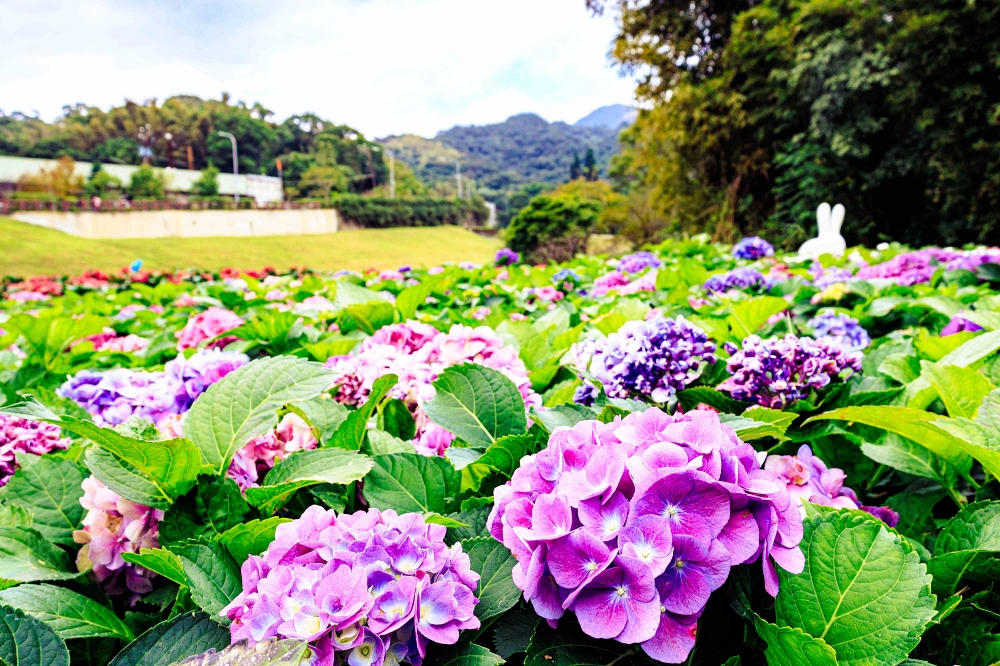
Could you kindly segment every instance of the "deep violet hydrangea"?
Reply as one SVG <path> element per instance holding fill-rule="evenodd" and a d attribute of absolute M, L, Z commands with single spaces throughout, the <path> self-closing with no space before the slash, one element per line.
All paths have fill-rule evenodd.
<path fill-rule="evenodd" d="M 742 239 L 733 247 L 732 254 L 736 259 L 751 260 L 756 260 L 765 257 L 769 257 L 774 255 L 774 248 L 770 243 L 765 240 L 755 236 L 749 236 Z"/>
<path fill-rule="evenodd" d="M 661 260 L 653 253 L 646 251 L 640 251 L 621 258 L 618 265 L 618 270 L 628 273 L 636 273 L 648 268 L 658 268 L 663 265 Z"/>
<path fill-rule="evenodd" d="M 470 569 L 470 560 L 459 543 L 448 548 L 444 542 L 445 527 L 426 523 L 420 514 L 373 510 L 346 515 L 312 505 L 296 520 L 278 526 L 274 540 L 260 557 L 251 555 L 242 567 L 243 590 L 220 614 L 232 620 L 230 630 L 233 643 L 245 639 L 254 644 L 273 637 L 307 639 L 314 649 L 315 663 L 327 666 L 342 665 L 421 664 L 428 643 L 455 644 L 461 630 L 481 628 L 474 612 L 479 575 Z"/>
<path fill-rule="evenodd" d="M 70 439 L 61 437 L 60 426 L 30 420 L 20 417 L 0 414 L 0 487 L 4 486 L 15 473 L 18 468 L 17 455 L 28 453 L 38 455 L 43 455 L 57 449 L 67 449 Z"/>
<path fill-rule="evenodd" d="M 516 264 L 520 262 L 520 254 L 508 248 L 502 248 L 495 254 L 495 263 L 499 266 L 508 266 Z"/>
<path fill-rule="evenodd" d="M 815 456 L 808 445 L 802 445 L 795 456 L 787 455 L 772 455 L 767 458 L 764 468 L 778 476 L 786 485 L 787 493 L 801 507 L 803 501 L 830 507 L 848 509 L 860 509 L 873 515 L 894 528 L 899 522 L 900 515 L 887 506 L 863 506 L 852 489 L 843 485 L 846 478 L 845 472 L 838 468 L 829 468 L 819 457 Z M 801 516 L 805 517 L 804 506 L 801 510 Z"/>
<path fill-rule="evenodd" d="M 489 326 L 473 327 L 455 325 L 445 334 L 429 325 L 413 321 L 385 326 L 363 342 L 353 355 L 332 357 L 324 364 L 336 373 L 336 399 L 344 404 L 358 405 L 366 400 L 376 379 L 386 374 L 395 374 L 400 378 L 390 395 L 405 402 L 416 420 L 417 433 L 413 443 L 418 452 L 427 455 L 443 455 L 455 436 L 431 422 L 422 409 L 422 405 L 437 395 L 432 383 L 444 368 L 468 362 L 479 364 L 501 372 L 516 384 L 527 406 L 541 406 L 541 397 L 532 390 L 526 367 L 513 347 L 504 345 L 503 341 Z"/>
<path fill-rule="evenodd" d="M 771 287 L 771 283 L 761 272 L 749 267 L 740 267 L 723 274 L 713 276 L 706 281 L 703 286 L 705 290 L 717 293 L 724 293 L 730 290 L 745 290 L 752 289 L 756 291 L 765 291 Z"/>
<path fill-rule="evenodd" d="M 85 369 L 67 380 L 57 391 L 58 395 L 71 399 L 92 414 L 99 425 L 119 425 L 135 415 L 160 426 L 167 418 L 185 413 L 201 393 L 230 372 L 248 363 L 249 359 L 245 354 L 215 350 L 200 350 L 189 359 L 181 355 L 166 364 L 163 372 L 134 371 L 129 369 L 114 369 L 102 372 Z"/>
<path fill-rule="evenodd" d="M 726 367 L 731 374 L 718 388 L 731 394 L 733 398 L 775 409 L 781 409 L 793 402 L 807 397 L 812 389 L 820 389 L 835 381 L 840 381 L 861 370 L 862 352 L 850 352 L 832 342 L 787 334 L 784 338 L 762 339 L 754 334 L 744 339 L 742 349 L 726 342 L 726 349 L 731 355 Z"/>
<path fill-rule="evenodd" d="M 819 340 L 828 340 L 839 345 L 849 351 L 859 351 L 868 347 L 871 343 L 870 336 L 857 320 L 843 313 L 823 313 L 809 320 L 808 325 L 813 329 L 815 338 Z"/>
<path fill-rule="evenodd" d="M 981 326 L 963 316 L 964 311 L 961 311 L 951 317 L 948 323 L 942 329 L 940 333 L 940 337 L 946 337 L 961 332 L 968 331 L 973 332 L 982 330 Z"/>
<path fill-rule="evenodd" d="M 77 555 L 77 566 L 80 571 L 91 570 L 96 580 L 109 595 L 116 595 L 131 592 L 133 603 L 139 596 L 153 591 L 152 580 L 158 574 L 122 560 L 122 553 L 136 553 L 142 548 L 158 548 L 158 525 L 165 512 L 124 499 L 93 476 L 82 482 L 84 493 L 79 502 L 88 511 L 82 522 L 84 528 L 73 533 L 74 542 L 84 544 Z"/>
<path fill-rule="evenodd" d="M 580 370 L 587 370 L 601 381 L 608 396 L 615 398 L 626 398 L 638 394 L 651 398 L 654 402 L 663 403 L 698 377 L 704 363 L 714 362 L 715 346 L 704 332 L 681 317 L 675 319 L 658 316 L 646 321 L 630 321 L 605 339 L 589 340 L 576 347 L 577 364 Z"/>
<path fill-rule="evenodd" d="M 638 644 L 652 658 L 669 663 L 683 663 L 694 646 L 697 622 L 711 593 L 724 584 L 733 565 L 762 561 L 766 590 L 773 596 L 779 591 L 775 563 L 793 573 L 801 572 L 805 560 L 798 547 L 803 531 L 798 505 L 792 502 L 781 479 L 761 468 L 758 455 L 712 412 L 696 411 L 670 416 L 655 407 L 611 422 L 583 421 L 570 428 L 556 428 L 543 452 L 523 458 L 509 483 L 495 489 L 495 504 L 487 523 L 491 534 L 510 549 L 517 561 L 512 573 L 515 583 L 540 616 L 552 622 L 573 610 L 584 632 L 594 637 Z"/>

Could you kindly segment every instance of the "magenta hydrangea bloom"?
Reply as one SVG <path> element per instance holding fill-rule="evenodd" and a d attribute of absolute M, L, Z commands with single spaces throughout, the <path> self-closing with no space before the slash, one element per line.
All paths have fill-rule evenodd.
<path fill-rule="evenodd" d="M 789 496 L 801 507 L 803 501 L 836 508 L 859 509 L 870 513 L 892 527 L 897 526 L 900 515 L 887 506 L 863 506 L 852 489 L 843 485 L 847 475 L 840 468 L 829 468 L 819 457 L 815 456 L 808 445 L 802 445 L 795 456 L 787 455 L 773 455 L 768 457 L 764 465 L 765 469 L 774 473 L 785 483 Z M 805 517 L 805 508 L 800 511 Z"/>
<path fill-rule="evenodd" d="M 5 486 L 18 468 L 16 455 L 27 453 L 38 455 L 43 455 L 58 449 L 66 449 L 71 441 L 67 438 L 62 438 L 59 426 L 39 422 L 15 416 L 0 414 L 0 487 Z"/>
<path fill-rule="evenodd" d="M 152 592 L 155 573 L 124 561 L 122 553 L 136 553 L 142 548 L 158 548 L 158 522 L 163 519 L 163 511 L 133 502 L 121 497 L 94 476 L 90 476 L 81 483 L 85 493 L 79 502 L 88 511 L 82 522 L 84 529 L 73 532 L 74 541 L 83 545 L 76 558 L 79 571 L 90 571 L 108 594 L 115 595 L 131 592 L 133 604 L 141 595 Z"/>
<path fill-rule="evenodd" d="M 259 437 L 253 438 L 236 452 L 226 475 L 233 479 L 242 490 L 257 486 L 259 481 L 275 464 L 295 451 L 314 449 L 319 446 L 311 427 L 299 415 L 290 412 L 285 414 L 276 428 Z"/>
<path fill-rule="evenodd" d="M 812 389 L 821 389 L 835 381 L 842 381 L 860 370 L 864 353 L 849 351 L 835 342 L 825 339 L 816 340 L 789 334 L 784 337 L 765 340 L 754 334 L 745 338 L 741 349 L 728 342 L 725 346 L 731 356 L 727 361 L 727 369 L 732 375 L 718 386 L 719 390 L 730 393 L 733 398 L 775 409 L 782 409 L 793 402 L 806 398 Z"/>
<path fill-rule="evenodd" d="M 573 610 L 587 635 L 638 644 L 653 658 L 670 663 L 683 663 L 693 647 L 697 621 L 711 593 L 724 584 L 733 565 L 762 561 L 767 592 L 776 596 L 779 585 L 774 563 L 796 574 L 805 563 L 798 545 L 803 533 L 800 512 L 779 476 L 761 468 L 759 455 L 712 412 L 697 411 L 671 416 L 654 407 L 607 424 L 586 420 L 570 428 L 556 428 L 543 452 L 523 458 L 511 481 L 495 490 L 495 505 L 487 523 L 491 534 L 511 550 L 517 562 L 512 572 L 515 583 L 540 616 L 552 622 Z"/>
<path fill-rule="evenodd" d="M 275 539 L 261 556 L 251 556 L 242 566 L 243 592 L 219 613 L 233 621 L 230 628 L 232 642 L 246 639 L 252 644 L 271 638 L 299 638 L 312 642 L 317 664 L 362 666 L 404 662 L 420 664 L 428 643 L 455 644 L 461 631 L 481 628 L 474 612 L 479 575 L 470 569 L 470 559 L 458 543 L 448 549 L 443 540 L 445 527 L 426 523 L 421 515 L 372 510 L 337 516 L 334 511 L 311 505 L 297 520 L 277 526 Z"/>
<path fill-rule="evenodd" d="M 964 312 L 960 312 L 951 317 L 947 325 L 941 329 L 940 336 L 943 337 L 949 336 L 960 332 L 967 331 L 973 332 L 982 330 L 982 327 L 963 316 Z"/>
<path fill-rule="evenodd" d="M 417 433 L 413 443 L 417 451 L 425 455 L 442 455 L 454 439 L 454 435 L 431 422 L 421 407 L 437 394 L 432 383 L 445 368 L 469 362 L 479 364 L 501 372 L 517 386 L 527 406 L 541 406 L 541 397 L 532 390 L 526 367 L 514 348 L 506 345 L 494 331 L 487 326 L 473 327 L 454 325 L 446 334 L 429 325 L 413 321 L 383 327 L 363 342 L 353 355 L 332 357 L 324 364 L 336 373 L 336 399 L 344 404 L 359 405 L 367 399 L 375 380 L 386 374 L 396 374 L 400 379 L 390 394 L 407 405 L 416 420 Z"/>
<path fill-rule="evenodd" d="M 202 342 L 214 338 L 243 324 L 243 319 L 231 311 L 226 309 L 213 306 L 188 320 L 184 328 L 174 334 L 178 338 L 177 351 L 198 347 Z"/>

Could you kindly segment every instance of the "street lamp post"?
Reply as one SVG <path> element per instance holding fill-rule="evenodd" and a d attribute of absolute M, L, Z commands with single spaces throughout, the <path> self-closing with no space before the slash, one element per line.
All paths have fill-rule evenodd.
<path fill-rule="evenodd" d="M 235 136 L 230 133 L 222 131 L 218 131 L 218 135 L 226 137 L 230 140 L 232 147 L 233 168 L 234 182 L 234 201 L 238 207 L 240 198 L 239 196 L 238 165 L 237 142 Z"/>

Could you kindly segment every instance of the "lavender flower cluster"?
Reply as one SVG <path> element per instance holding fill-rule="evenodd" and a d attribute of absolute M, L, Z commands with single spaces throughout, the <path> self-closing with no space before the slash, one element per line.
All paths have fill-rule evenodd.
<path fill-rule="evenodd" d="M 495 262 L 497 266 L 508 266 L 516 264 L 520 262 L 520 254 L 508 248 L 502 248 L 495 254 Z"/>
<path fill-rule="evenodd" d="M 539 615 L 553 623 L 571 609 L 587 635 L 639 645 L 652 658 L 669 663 L 683 663 L 694 645 L 698 620 L 711 593 L 724 584 L 733 565 L 762 561 L 766 590 L 773 596 L 779 591 L 775 563 L 793 573 L 801 572 L 805 560 L 798 546 L 804 532 L 798 505 L 792 502 L 781 479 L 760 467 L 758 455 L 712 412 L 697 411 L 669 416 L 655 407 L 606 424 L 594 420 L 555 430 L 543 452 L 523 458 L 511 481 L 495 490 L 495 504 L 487 524 L 492 535 L 510 549 L 516 559 L 513 580 Z"/>
<path fill-rule="evenodd" d="M 71 399 L 92 414 L 99 425 L 119 425 L 134 415 L 159 425 L 168 417 L 185 413 L 200 394 L 223 377 L 250 361 L 245 354 L 218 350 L 200 350 L 189 359 L 181 355 L 166 364 L 163 372 L 136 371 L 129 369 L 114 369 L 102 372 L 85 370 L 68 379 L 57 391 L 58 395 Z"/>
<path fill-rule="evenodd" d="M 871 339 L 867 331 L 859 324 L 858 320 L 842 313 L 823 313 L 809 320 L 808 325 L 813 329 L 815 338 L 819 340 L 826 340 L 838 345 L 849 351 L 860 351 L 871 345 Z"/>
<path fill-rule="evenodd" d="M 772 455 L 767 458 L 764 468 L 778 476 L 786 485 L 787 491 L 792 500 L 801 506 L 803 501 L 841 509 L 859 509 L 874 515 L 892 528 L 898 524 L 900 517 L 898 513 L 886 506 L 863 506 L 852 489 L 843 485 L 846 478 L 845 472 L 838 468 L 829 468 L 819 457 L 815 456 L 808 445 L 802 445 L 795 456 L 787 455 Z M 801 508 L 801 514 L 805 518 L 805 509 Z"/>
<path fill-rule="evenodd" d="M 0 487 L 4 486 L 15 473 L 18 468 L 17 455 L 26 453 L 43 455 L 57 449 L 66 449 L 71 441 L 67 438 L 62 438 L 60 428 L 55 425 L 29 420 L 19 417 L 0 414 Z"/>
<path fill-rule="evenodd" d="M 661 260 L 653 253 L 646 251 L 640 251 L 623 257 L 620 259 L 617 269 L 626 273 L 636 273 L 648 268 L 658 268 L 663 265 Z"/>
<path fill-rule="evenodd" d="M 421 515 L 376 510 L 339 516 L 312 505 L 296 520 L 277 526 L 275 539 L 262 556 L 251 556 L 242 566 L 243 591 L 220 614 L 232 620 L 230 629 L 233 642 L 247 638 L 252 645 L 273 637 L 307 639 L 314 647 L 315 663 L 330 666 L 343 664 L 375 666 L 405 662 L 419 666 L 429 643 L 455 644 L 461 630 L 480 628 L 474 612 L 479 575 L 471 570 L 469 557 L 458 543 L 449 549 L 444 543 L 445 527 L 426 523 Z"/>
<path fill-rule="evenodd" d="M 637 393 L 651 398 L 654 402 L 663 403 L 697 378 L 704 363 L 714 362 L 715 345 L 702 330 L 694 326 L 681 317 L 675 319 L 658 316 L 646 321 L 630 321 L 605 339 L 584 341 L 577 350 L 577 361 L 581 370 L 587 370 L 602 382 L 608 397 L 627 398 Z"/>
<path fill-rule="evenodd" d="M 727 369 L 733 375 L 719 385 L 720 390 L 730 393 L 733 398 L 775 409 L 779 409 L 808 396 L 812 389 L 821 389 L 832 382 L 846 379 L 855 372 L 861 372 L 862 352 L 851 352 L 827 340 L 820 340 L 788 334 L 783 338 L 762 339 L 755 334 L 745 338 L 741 349 L 730 343 L 726 343 L 726 349 L 732 356 L 727 362 Z"/>
<path fill-rule="evenodd" d="M 736 259 L 751 260 L 756 260 L 765 257 L 769 257 L 774 255 L 774 247 L 766 241 L 756 236 L 749 236 L 742 239 L 733 247 L 732 254 Z"/>
<path fill-rule="evenodd" d="M 825 268 L 816 261 L 810 268 L 810 273 L 813 278 L 813 286 L 819 289 L 825 289 L 834 284 L 854 281 L 856 278 L 848 268 L 832 267 Z"/>
<path fill-rule="evenodd" d="M 724 293 L 733 289 L 742 291 L 751 289 L 761 291 L 767 291 L 772 285 L 771 281 L 758 271 L 749 267 L 739 267 L 726 273 L 713 276 L 704 283 L 703 288 L 707 291 L 718 293 Z"/>

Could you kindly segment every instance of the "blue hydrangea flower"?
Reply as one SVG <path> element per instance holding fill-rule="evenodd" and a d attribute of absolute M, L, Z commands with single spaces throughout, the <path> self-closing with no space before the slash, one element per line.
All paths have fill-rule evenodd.
<path fill-rule="evenodd" d="M 723 274 L 713 276 L 702 285 L 705 290 L 717 293 L 723 293 L 732 289 L 741 290 L 753 289 L 763 291 L 769 290 L 772 285 L 771 281 L 758 271 L 749 267 L 740 267 Z"/>
<path fill-rule="evenodd" d="M 750 236 L 742 239 L 733 247 L 732 252 L 733 256 L 738 259 L 751 260 L 756 260 L 765 257 L 769 257 L 774 255 L 774 249 L 772 245 L 766 241 L 756 236 Z"/>
<path fill-rule="evenodd" d="M 582 280 L 581 276 L 571 269 L 563 268 L 554 274 L 552 278 L 553 284 L 561 284 L 568 281 L 579 284 Z"/>
<path fill-rule="evenodd" d="M 661 267 L 662 263 L 658 257 L 652 253 L 647 251 L 641 251 L 626 256 L 621 259 L 618 265 L 618 269 L 626 273 L 636 273 L 650 267 L 657 268 Z"/>
<path fill-rule="evenodd" d="M 627 398 L 639 394 L 661 404 L 699 377 L 703 364 L 714 362 L 715 345 L 704 332 L 681 317 L 676 319 L 656 317 L 647 321 L 630 321 L 605 339 L 585 341 L 578 352 L 578 362 L 584 366 L 589 365 L 589 372 L 602 383 L 608 396 L 614 398 Z M 581 388 L 580 397 L 584 399 L 590 395 Z"/>
<path fill-rule="evenodd" d="M 859 351 L 868 347 L 871 343 L 870 336 L 857 320 L 845 314 L 824 313 L 809 320 L 808 325 L 814 330 L 814 337 L 830 341 L 850 351 Z"/>

